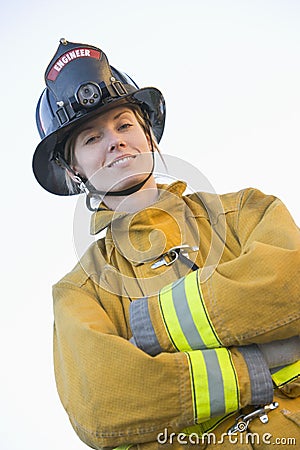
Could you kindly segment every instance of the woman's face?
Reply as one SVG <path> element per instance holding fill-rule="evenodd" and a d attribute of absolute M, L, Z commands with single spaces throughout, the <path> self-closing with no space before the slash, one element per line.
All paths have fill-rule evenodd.
<path fill-rule="evenodd" d="M 119 106 L 93 119 L 82 126 L 75 140 L 74 152 L 75 160 L 75 171 L 84 176 L 99 190 L 104 191 L 122 190 L 141 182 L 151 172 L 153 163 L 152 155 L 149 138 L 145 134 L 134 113 L 128 106 Z"/>

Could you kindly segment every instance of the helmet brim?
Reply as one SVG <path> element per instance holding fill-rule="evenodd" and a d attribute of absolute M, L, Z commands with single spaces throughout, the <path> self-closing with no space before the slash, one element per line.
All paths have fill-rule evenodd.
<path fill-rule="evenodd" d="M 50 193 L 62 196 L 76 195 L 76 192 L 70 193 L 67 187 L 65 179 L 65 169 L 58 164 L 55 158 L 57 154 L 63 155 L 65 142 L 75 128 L 94 117 L 120 105 L 123 103 L 139 105 L 148 115 L 154 135 L 159 144 L 163 133 L 165 122 L 165 103 L 162 93 L 157 89 L 153 87 L 147 87 L 139 89 L 132 93 L 121 97 L 108 103 L 108 104 L 95 109 L 80 117 L 76 118 L 69 123 L 45 137 L 39 144 L 36 149 L 33 158 L 33 171 L 36 178 L 40 185 Z"/>

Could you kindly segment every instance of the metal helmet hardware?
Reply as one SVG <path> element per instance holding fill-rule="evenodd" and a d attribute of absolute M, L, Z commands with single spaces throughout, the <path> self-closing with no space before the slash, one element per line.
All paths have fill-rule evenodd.
<path fill-rule="evenodd" d="M 45 80 L 46 86 L 38 102 L 36 112 L 36 121 L 41 140 L 35 151 L 33 158 L 33 171 L 36 178 L 43 188 L 52 193 L 59 195 L 70 195 L 65 180 L 65 166 L 58 161 L 63 158 L 65 141 L 75 127 L 97 115 L 123 103 L 138 105 L 142 110 L 149 121 L 156 139 L 159 143 L 163 133 L 165 120 L 165 104 L 163 96 L 159 90 L 153 87 L 139 88 L 129 76 L 110 66 L 105 53 L 100 49 L 94 46 L 71 42 L 61 39 L 59 46 L 45 73 Z"/>

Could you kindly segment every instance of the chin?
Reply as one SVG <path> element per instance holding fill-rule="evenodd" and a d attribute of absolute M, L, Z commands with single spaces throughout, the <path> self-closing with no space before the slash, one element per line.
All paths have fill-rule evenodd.
<path fill-rule="evenodd" d="M 128 189 L 140 183 L 145 179 L 147 175 L 143 176 L 134 176 L 130 177 L 127 179 L 114 185 L 112 191 L 119 191 L 121 190 Z"/>

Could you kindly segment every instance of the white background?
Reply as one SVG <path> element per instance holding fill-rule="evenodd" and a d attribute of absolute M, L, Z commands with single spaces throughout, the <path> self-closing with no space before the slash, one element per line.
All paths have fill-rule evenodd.
<path fill-rule="evenodd" d="M 58 399 L 54 380 L 52 358 L 52 308 L 51 285 L 74 266 L 76 258 L 73 242 L 73 220 L 76 198 L 60 198 L 43 191 L 34 179 L 31 169 L 32 154 L 39 140 L 35 125 L 35 106 L 44 85 L 44 70 L 55 52 L 60 38 L 96 45 L 105 50 L 111 64 L 127 73 L 141 86 L 156 85 L 164 94 L 167 106 L 166 130 L 160 146 L 161 150 L 189 161 L 200 169 L 219 193 L 234 191 L 251 186 L 281 197 L 300 224 L 299 198 L 300 42 L 300 2 L 296 0 L 162 0 L 69 1 L 12 0 L 3 3 L 0 16 L 1 50 L 1 75 L 0 94 L 1 116 L 1 233 L 2 277 L 0 339 L 1 348 L 0 393 L 0 448 L 4 450 L 78 450 L 87 448 L 76 436 Z"/>

